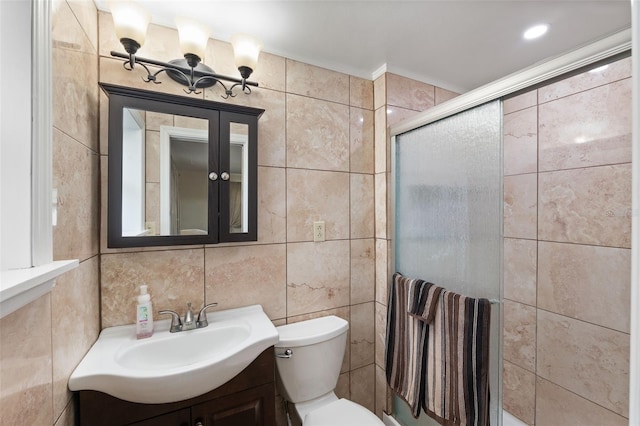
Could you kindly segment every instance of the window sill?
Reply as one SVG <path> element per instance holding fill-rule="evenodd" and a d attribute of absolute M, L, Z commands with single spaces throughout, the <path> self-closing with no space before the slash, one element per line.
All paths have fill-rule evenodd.
<path fill-rule="evenodd" d="M 55 279 L 60 275 L 79 266 L 79 260 L 65 260 L 63 261 L 56 261 L 36 267 L 21 269 L 1 271 L 0 280 L 0 319 L 51 291 L 55 283 Z"/>

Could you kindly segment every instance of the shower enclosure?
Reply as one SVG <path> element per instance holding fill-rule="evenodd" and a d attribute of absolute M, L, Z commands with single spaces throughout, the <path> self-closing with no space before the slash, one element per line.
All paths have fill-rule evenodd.
<path fill-rule="evenodd" d="M 392 250 L 387 262 L 388 283 L 396 270 L 410 277 L 423 279 L 467 296 L 502 300 L 503 233 L 503 203 L 510 205 L 511 190 L 503 194 L 502 123 L 502 100 L 509 98 L 512 110 L 514 100 L 570 77 L 587 73 L 585 79 L 591 87 L 603 85 L 590 71 L 603 70 L 602 65 L 628 57 L 631 46 L 631 30 L 625 29 L 565 54 L 532 66 L 431 108 L 390 127 L 387 134 L 391 139 L 391 181 L 389 198 L 392 208 L 390 219 L 393 231 L 390 240 Z M 542 378 L 530 374 L 533 391 L 519 389 L 521 394 L 533 399 L 534 422 L 539 419 L 541 424 L 555 424 L 543 414 L 554 412 L 559 416 L 589 416 L 593 410 L 622 418 L 622 422 L 637 418 L 637 404 L 630 404 L 628 411 L 624 403 L 625 396 L 620 397 L 620 407 L 605 408 L 591 396 L 562 382 L 553 389 L 564 389 L 563 400 L 546 392 L 555 376 L 546 373 Z M 504 304 L 492 305 L 490 371 L 491 425 L 502 425 L 502 325 Z M 389 409 L 401 425 L 408 426 L 432 426 L 437 423 L 425 414 L 414 420 L 404 402 L 396 398 Z M 536 169 L 526 172 L 530 181 L 537 184 L 539 176 L 551 178 L 562 173 L 579 173 L 583 170 Z M 638 400 L 637 366 L 632 355 L 629 369 L 631 402 Z M 583 167 L 630 168 L 629 158 L 607 161 Z M 534 211 L 547 200 L 548 184 L 532 192 Z M 536 99 L 537 113 L 569 100 Z M 632 306 L 631 354 L 637 354 L 637 323 Z M 533 325 L 563 316 L 561 311 L 554 317 L 535 306 L 528 311 L 543 313 Z M 614 347 L 622 353 L 619 377 L 625 375 L 630 362 L 624 362 L 625 343 Z M 582 398 L 571 414 L 567 414 L 566 398 L 577 400 L 577 393 Z M 608 82 L 614 90 L 620 83 L 616 79 L 629 78 L 630 73 Z M 561 239 L 555 242 L 573 248 L 574 241 Z M 510 189 L 515 179 L 511 174 L 503 187 Z M 637 261 L 633 265 L 632 283 L 637 281 Z M 587 185 L 583 179 L 575 178 L 567 181 L 568 186 L 576 182 Z M 637 178 L 633 192 L 634 209 L 637 205 Z M 546 149 L 544 143 L 536 138 L 537 149 Z M 634 137 L 634 159 L 637 153 L 637 133 Z M 544 353 L 537 343 L 533 347 L 535 353 Z M 584 376 L 565 373 L 564 379 Z M 537 238 L 535 233 L 528 237 L 509 236 L 513 238 Z M 631 251 L 636 253 L 637 237 Z M 574 138 L 576 143 L 582 143 L 584 138 Z M 574 92 L 585 91 L 580 85 Z M 588 323 L 588 327 L 605 327 Z M 615 389 L 626 390 L 622 384 Z M 543 391 L 535 392 L 539 384 Z M 589 364 L 589 359 L 578 365 Z M 625 177 L 625 184 L 632 179 Z M 586 411 L 578 407 L 590 407 Z"/>
<path fill-rule="evenodd" d="M 502 147 L 502 114 L 501 101 L 496 100 L 399 135 L 392 141 L 394 165 L 395 232 L 394 236 L 395 270 L 407 276 L 426 280 L 444 288 L 470 297 L 500 300 L 502 284 Z M 491 425 L 500 425 L 502 369 L 501 362 L 501 303 L 493 303 L 491 317 L 490 382 L 491 404 Z M 405 403 L 396 398 L 394 408 L 397 419 L 407 426 L 425 426 L 438 424 L 423 412 L 418 419 L 414 419 Z"/>

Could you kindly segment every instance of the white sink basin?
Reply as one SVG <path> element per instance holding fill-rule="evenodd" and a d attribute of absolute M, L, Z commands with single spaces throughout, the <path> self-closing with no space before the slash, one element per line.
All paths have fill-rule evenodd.
<path fill-rule="evenodd" d="M 86 390 L 100 391 L 121 399 L 138 403 L 167 403 L 188 399 L 208 392 L 229 381 L 256 359 L 258 355 L 278 341 L 278 333 L 259 305 L 208 313 L 209 327 L 174 333 L 169 332 L 170 320 L 156 321 L 154 335 L 150 338 L 137 340 L 135 336 L 135 324 L 104 329 L 96 342 L 69 378 L 69 389 L 73 391 Z"/>
<path fill-rule="evenodd" d="M 115 354 L 115 362 L 124 368 L 157 371 L 161 371 L 193 365 L 219 358 L 221 354 L 225 354 L 239 345 L 249 337 L 251 330 L 249 324 L 244 322 L 202 329 L 197 332 L 164 335 L 162 338 L 146 339 L 133 346 L 121 347 Z"/>

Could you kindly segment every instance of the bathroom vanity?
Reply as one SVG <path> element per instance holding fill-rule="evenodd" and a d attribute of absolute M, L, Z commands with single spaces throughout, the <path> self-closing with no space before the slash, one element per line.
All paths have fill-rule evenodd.
<path fill-rule="evenodd" d="M 179 426 L 271 426 L 275 425 L 275 374 L 274 345 L 278 340 L 278 332 L 259 304 L 207 313 L 208 326 L 177 332 L 171 332 L 171 320 L 156 321 L 154 335 L 144 339 L 135 339 L 135 324 L 105 328 L 96 342 L 70 376 L 68 389 L 78 392 L 79 425 L 104 426 L 130 425 Z"/>
<path fill-rule="evenodd" d="M 85 390 L 79 392 L 79 425 L 84 426 L 114 426 L 121 425 L 150 426 L 227 426 L 247 425 L 275 426 L 274 349 L 270 347 L 264 351 L 247 367 L 238 375 L 223 385 L 203 395 L 182 401 L 163 404 L 142 404 L 125 401 L 101 392 Z M 174 383 L 170 386 L 189 386 L 188 383 Z"/>

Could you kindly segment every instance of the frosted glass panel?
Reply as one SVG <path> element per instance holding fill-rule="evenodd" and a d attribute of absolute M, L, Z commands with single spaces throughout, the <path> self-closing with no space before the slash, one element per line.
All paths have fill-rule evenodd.
<path fill-rule="evenodd" d="M 409 276 L 423 279 L 445 288 L 467 296 L 500 299 L 502 262 L 502 218 L 501 101 L 495 101 L 395 137 L 395 270 Z M 490 366 L 491 424 L 498 425 L 498 413 L 501 401 L 500 305 L 496 304 L 492 306 Z M 437 425 L 423 412 L 418 420 L 414 419 L 402 401 L 396 398 L 396 415 L 404 425 Z"/>

